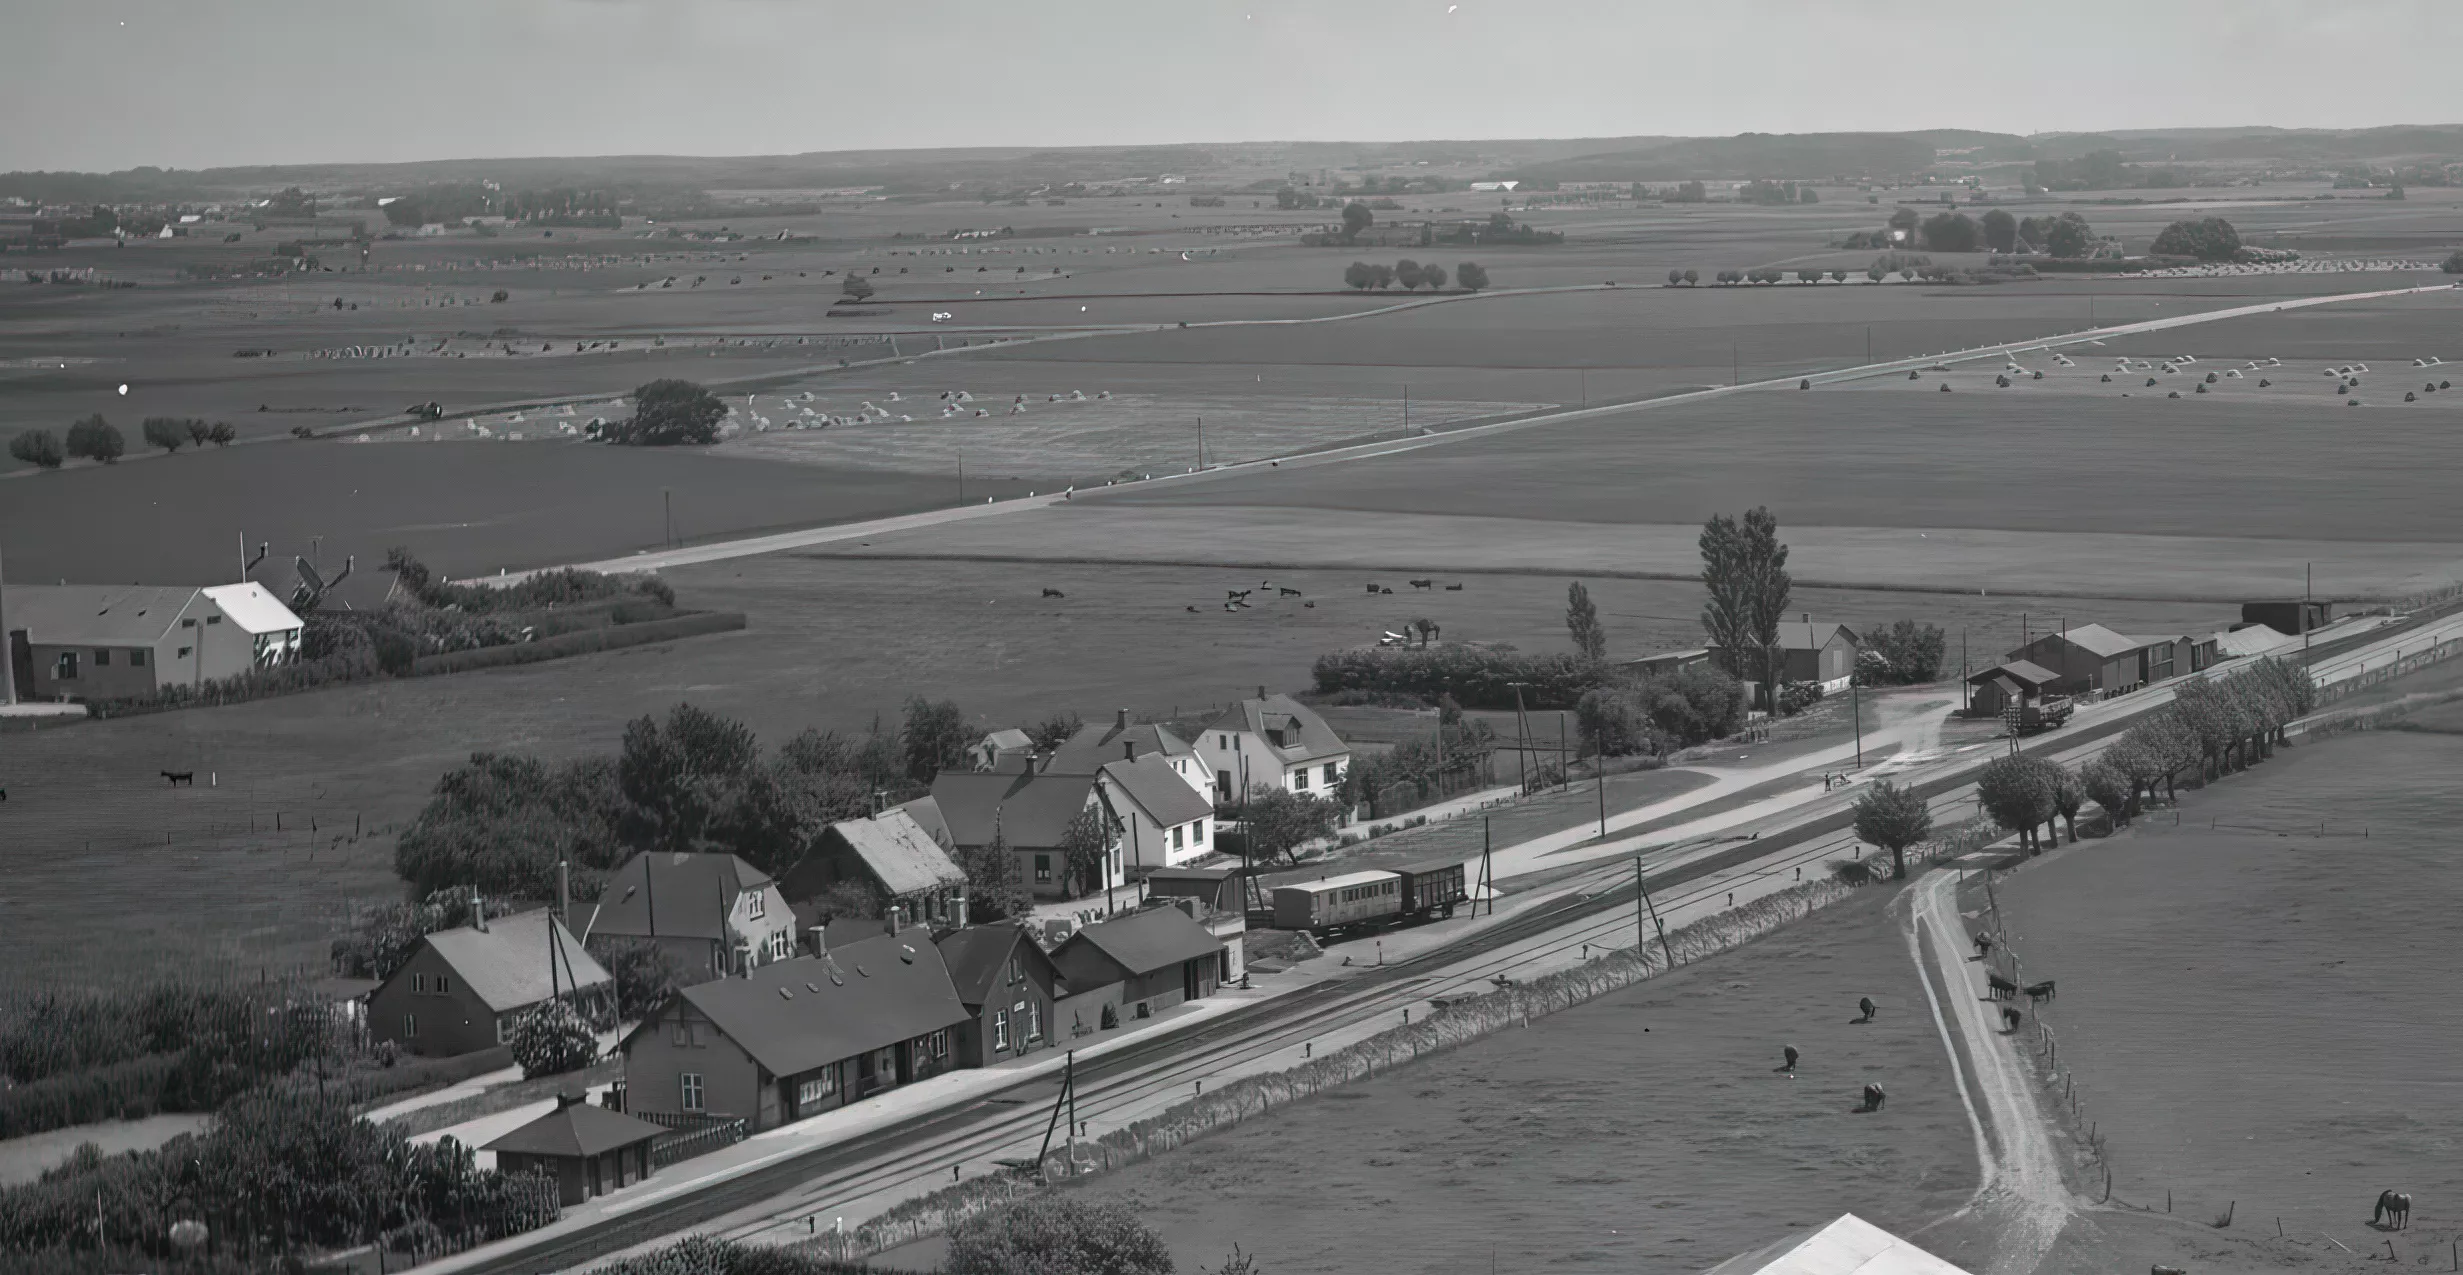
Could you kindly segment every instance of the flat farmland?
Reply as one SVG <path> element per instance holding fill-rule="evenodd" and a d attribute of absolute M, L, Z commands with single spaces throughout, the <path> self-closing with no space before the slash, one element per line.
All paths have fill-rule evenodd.
<path fill-rule="evenodd" d="M 2390 1187 L 2413 1194 L 2430 1233 L 2397 1240 L 2409 1258 L 2452 1236 L 2452 1201 L 2463 1188 L 2463 1118 L 2450 1059 L 2463 1039 L 2463 1016 L 2452 997 L 2428 992 L 2463 976 L 2451 909 L 2460 873 L 2449 846 L 2456 810 L 2451 779 L 2463 758 L 2463 739 L 2449 732 L 2370 731 L 2287 750 L 2258 769 L 2186 799 L 2180 826 L 2152 817 L 2113 839 L 2084 843 L 2004 880 L 1998 892 L 2010 938 L 2032 976 L 2057 977 L 2065 991 L 2046 1011 L 2085 1110 L 2105 1128 L 2116 1196 L 2142 1206 L 2173 1196 L 2177 1213 L 2203 1221 L 2237 1200 L 2246 1225 L 2280 1219 L 2293 1236 L 2335 1235 L 2364 1252 L 2379 1241 L 2362 1227 L 2377 1192 Z"/>
<path fill-rule="evenodd" d="M 392 833 L 415 813 L 440 774 L 475 750 L 524 751 L 558 759 L 614 749 L 626 720 L 686 701 L 742 719 L 772 745 L 808 725 L 858 733 L 917 692 L 957 700 L 972 725 L 992 729 L 1072 708 L 1092 720 L 1120 708 L 1159 718 L 1186 717 L 1264 686 L 1301 689 L 1316 656 L 1426 614 L 1452 639 L 1506 641 L 1528 650 L 1565 650 L 1561 577 L 1473 576 L 1462 591 L 1368 595 L 1352 572 L 1275 571 L 1270 578 L 1305 594 L 1233 614 L 1221 610 L 1224 589 L 1258 587 L 1260 575 L 1226 568 L 972 562 L 919 564 L 773 555 L 671 572 L 685 605 L 748 612 L 748 630 L 507 669 L 346 687 L 250 704 L 0 733 L 0 831 L 11 851 L 0 903 L 0 969 L 21 982 L 102 980 L 145 969 L 320 962 L 330 927 L 352 902 L 393 896 Z M 1914 616 L 1950 626 L 1984 660 L 2081 602 L 1798 590 L 1800 608 L 1857 625 Z M 1592 589 L 1618 656 L 1698 643 L 1698 588 L 1664 581 L 1593 580 Z M 2126 631 L 2218 626 L 2231 613 L 2208 605 L 2103 603 L 2091 614 Z M 97 948 L 84 917 L 97 905 L 134 918 L 145 939 Z M 197 770 L 200 787 L 169 789 L 157 770 Z"/>
<path fill-rule="evenodd" d="M 1903 938 L 1880 890 L 1678 973 L 1263 1116 L 1173 1153 L 1074 1188 L 1089 1198 L 1129 1203 L 1163 1234 L 1184 1269 L 1219 1260 L 1236 1243 L 1273 1272 L 1383 1272 L 1466 1275 L 1492 1270 L 1693 1271 L 1850 1210 L 1900 1234 L 1918 1231 L 1960 1206 L 1975 1186 L 1974 1142 Z M 1891 1101 L 1879 1116 L 1850 1113 L 1863 1083 L 1882 1081 Z M 1856 999 L 1869 994 L 1882 1009 L 1875 1023 L 1851 1026 Z M 1793 1079 L 1770 1070 L 1789 1043 L 1805 1060 Z"/>

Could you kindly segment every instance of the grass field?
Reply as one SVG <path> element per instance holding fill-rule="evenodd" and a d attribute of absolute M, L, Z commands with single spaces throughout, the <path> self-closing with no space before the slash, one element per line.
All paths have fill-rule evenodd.
<path fill-rule="evenodd" d="M 2314 1237 L 2323 1231 L 2364 1252 L 2379 1241 L 2362 1224 L 2378 1191 L 2392 1186 L 2422 1201 L 2422 1221 L 2451 1230 L 2450 1201 L 2463 1186 L 2463 1123 L 2451 1098 L 2451 1057 L 2463 1028 L 2452 998 L 2425 992 L 2463 974 L 2450 934 L 2457 866 L 2446 848 L 2455 814 L 2451 780 L 2463 748 L 2454 735 L 2380 730 L 2289 750 L 2263 768 L 2186 799 L 2181 826 L 2150 818 L 2118 838 L 2086 844 L 2007 880 L 1998 891 L 2012 940 L 2033 975 L 2059 978 L 2063 996 L 2046 1010 L 2081 1097 L 2107 1134 L 2117 1197 L 2159 1207 L 2170 1190 L 2178 1213 L 2205 1220 L 2237 1199 L 2243 1224 Z"/>
<path fill-rule="evenodd" d="M 1215 1262 L 1237 1243 L 1273 1272 L 1383 1271 L 1449 1275 L 1498 1270 L 1692 1271 L 1847 1210 L 1905 1234 L 1958 1206 L 1974 1185 L 1973 1142 L 1903 940 L 1877 892 L 1699 966 L 1270 1115 L 1078 1189 L 1133 1204 L 1166 1238 L 1184 1269 Z M 1867 1080 L 1884 1081 L 1892 1100 L 1881 1117 L 1849 1114 Z M 1806 1060 L 1794 1079 L 1772 1073 L 1782 1044 L 1794 1044 Z M 1860 994 L 1883 1006 L 1875 1024 L 1849 1025 Z"/>

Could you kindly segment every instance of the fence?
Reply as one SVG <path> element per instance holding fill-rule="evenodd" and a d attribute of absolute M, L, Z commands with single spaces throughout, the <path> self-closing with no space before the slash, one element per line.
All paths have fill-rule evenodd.
<path fill-rule="evenodd" d="M 2463 653 L 2463 638 L 2456 638 L 2408 652 L 2398 646 L 2395 659 L 2386 665 L 2319 688 L 2318 700 L 2321 705 L 2341 700 L 2366 689 L 2380 685 Z"/>
<path fill-rule="evenodd" d="M 662 1168 L 743 1141 L 748 1135 L 747 1123 L 742 1118 L 704 1124 L 699 1127 L 662 1136 L 652 1144 L 653 1169 Z M 637 1118 L 653 1123 L 666 1124 L 666 1120 L 651 1114 L 637 1114 Z"/>
<path fill-rule="evenodd" d="M 1382 1032 L 1284 1071 L 1246 1077 L 1049 1157 L 1034 1171 L 977 1178 L 899 1203 L 854 1229 L 821 1235 L 794 1247 L 837 1261 L 869 1256 L 939 1233 L 1051 1184 L 1125 1167 L 1276 1108 L 1580 1004 L 1750 941 L 1849 896 L 1857 886 L 1821 878 L 1666 933 L 1664 941 L 1636 950 L 1620 950 L 1517 986 L 1453 999 L 1424 1019 Z"/>

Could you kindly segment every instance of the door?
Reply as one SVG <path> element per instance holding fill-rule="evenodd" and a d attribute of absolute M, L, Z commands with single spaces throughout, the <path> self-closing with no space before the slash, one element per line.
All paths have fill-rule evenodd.
<path fill-rule="evenodd" d="M 1192 1001 L 1200 998 L 1200 976 L 1197 960 L 1183 961 L 1184 985 L 1184 999 Z"/>

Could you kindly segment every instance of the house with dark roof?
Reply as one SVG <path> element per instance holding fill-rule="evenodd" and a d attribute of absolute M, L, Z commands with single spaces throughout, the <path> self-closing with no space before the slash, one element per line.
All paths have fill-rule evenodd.
<path fill-rule="evenodd" d="M 1818 684 L 1826 693 L 1846 690 L 1852 681 L 1862 647 L 1860 636 L 1848 626 L 1836 623 L 1809 621 L 1809 616 L 1799 621 L 1778 623 L 1776 649 L 1780 658 L 1780 675 L 1784 682 Z M 1750 670 L 1761 667 L 1758 656 L 1751 651 L 1739 653 L 1730 666 Z"/>
<path fill-rule="evenodd" d="M 611 978 L 551 911 L 542 910 L 479 920 L 467 926 L 427 934 L 404 964 L 369 994 L 367 1020 L 371 1036 L 425 1056 L 458 1056 L 504 1044 L 519 1016 L 555 996 L 576 996 L 591 1007 L 612 993 Z"/>
<path fill-rule="evenodd" d="M 666 1128 L 590 1103 L 576 1093 L 558 1096 L 556 1109 L 486 1144 L 482 1149 L 494 1153 L 499 1173 L 543 1172 L 559 1184 L 561 1203 L 570 1206 L 647 1179 L 653 1170 L 653 1142 L 668 1132 Z"/>
<path fill-rule="evenodd" d="M 1170 768 L 1194 789 L 1204 793 L 1212 788 L 1212 778 L 1194 746 L 1160 724 L 1129 722 L 1127 710 L 1121 709 L 1110 724 L 1088 723 L 1057 747 L 1041 768 L 1065 774 L 1092 773 L 1118 760 L 1160 755 Z"/>
<path fill-rule="evenodd" d="M 688 982 L 716 978 L 795 955 L 797 921 L 781 890 L 769 876 L 730 853 L 637 853 L 611 875 L 583 931 L 586 943 L 632 938 L 656 942 L 675 958 Z"/>
<path fill-rule="evenodd" d="M 7 585 L 0 588 L 0 647 L 5 647 L 17 696 L 26 699 L 100 700 L 148 695 L 167 685 L 192 686 L 289 661 L 296 653 L 303 622 L 261 585 L 251 583 L 205 588 L 182 586 Z"/>
<path fill-rule="evenodd" d="M 1053 899 L 1079 897 L 1117 887 L 1126 882 L 1117 822 L 1105 815 L 1094 774 L 1072 775 L 1023 770 L 1009 773 L 945 771 L 935 778 L 930 800 L 954 847 L 969 851 L 989 845 L 997 838 L 1018 860 L 1020 880 L 1035 897 Z M 1100 855 L 1100 871 L 1072 874 L 1064 848 L 1071 823 L 1091 811 L 1106 843 Z"/>
<path fill-rule="evenodd" d="M 657 1123 L 742 1118 L 754 1132 L 802 1119 L 962 1065 L 954 1034 L 974 1018 L 959 1000 L 941 954 L 925 928 L 914 927 L 826 951 L 758 966 L 739 975 L 682 988 L 624 1039 L 626 1110 Z"/>
<path fill-rule="evenodd" d="M 1259 697 L 1237 702 L 1205 727 L 1194 744 L 1210 773 L 1216 801 L 1231 801 L 1259 786 L 1318 796 L 1336 797 L 1350 768 L 1351 750 L 1321 717 L 1286 694 L 1265 695 L 1261 686 Z"/>
<path fill-rule="evenodd" d="M 2089 623 L 2050 631 L 2007 654 L 2007 660 L 2024 660 L 2053 671 L 2060 679 L 2053 691 L 2062 694 L 2118 694 L 2146 684 L 2150 680 L 2145 653 L 2151 640 L 2120 634 L 2100 624 Z"/>
<path fill-rule="evenodd" d="M 816 841 L 813 850 L 781 877 L 778 888 L 801 918 L 805 908 L 845 882 L 859 883 L 883 908 L 900 907 L 911 920 L 936 922 L 951 919 L 955 900 L 965 892 L 966 875 L 919 822 L 905 808 L 892 808 L 872 817 L 831 824 Z"/>
<path fill-rule="evenodd" d="M 2008 709 L 2034 703 L 2050 692 L 2060 679 L 2056 673 L 2024 660 L 2012 660 L 1968 676 L 1970 717 L 2000 717 Z"/>
<path fill-rule="evenodd" d="M 1129 877 L 1135 878 L 1154 868 L 1176 866 L 1200 859 L 1211 853 L 1214 804 L 1173 769 L 1173 759 L 1157 751 L 1110 762 L 1097 771 L 1097 795 L 1122 840 Z"/>
<path fill-rule="evenodd" d="M 1178 906 L 1158 906 L 1081 927 L 1052 953 L 1073 1002 L 1096 990 L 1126 1018 L 1142 1018 L 1177 1004 L 1211 995 L 1227 975 L 1225 946 Z"/>
<path fill-rule="evenodd" d="M 958 998 L 971 1017 L 957 1032 L 957 1054 L 966 1066 L 987 1066 L 1031 1053 L 1053 1042 L 1054 1005 L 1065 993 L 1057 966 L 1023 927 L 1005 923 L 951 930 L 936 939 Z"/>

